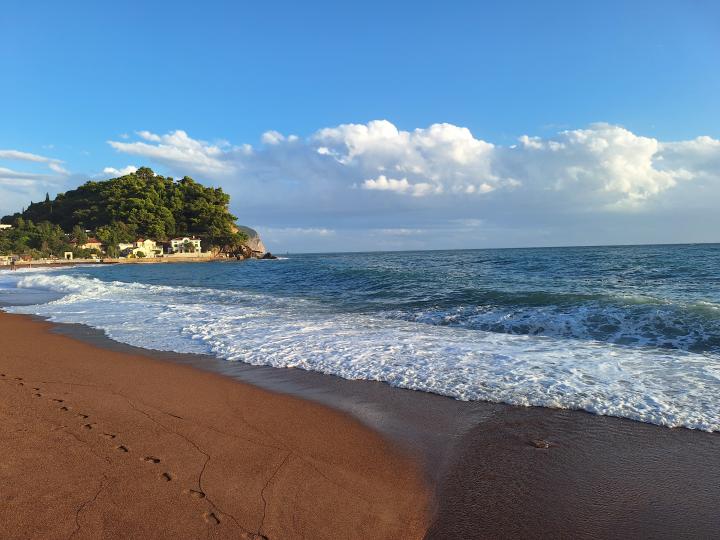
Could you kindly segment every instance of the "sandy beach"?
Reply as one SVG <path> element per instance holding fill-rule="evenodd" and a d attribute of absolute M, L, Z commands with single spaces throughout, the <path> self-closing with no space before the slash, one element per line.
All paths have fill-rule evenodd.
<path fill-rule="evenodd" d="M 149 358 L 102 349 L 49 331 L 51 325 L 20 316 L 0 314 L 0 417 L 0 455 L 0 538 L 421 538 L 428 524 L 430 496 L 417 465 L 378 435 L 345 414 L 311 402 L 270 392 L 217 375 Z"/>
<path fill-rule="evenodd" d="M 53 325 L 23 316 L 0 314 L 2 435 L 0 534 L 3 538 L 199 538 L 431 538 L 706 538 L 720 530 L 720 436 L 715 433 L 669 428 L 575 411 L 462 401 L 367 381 L 351 381 L 301 370 L 260 367 L 192 355 L 154 353 L 112 342 L 95 330 L 73 325 Z"/>

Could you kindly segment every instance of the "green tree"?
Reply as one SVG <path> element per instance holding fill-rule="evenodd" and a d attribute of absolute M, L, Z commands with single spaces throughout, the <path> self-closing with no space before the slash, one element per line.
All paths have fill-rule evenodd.
<path fill-rule="evenodd" d="M 14 228 L 2 231 L 0 235 L 0 253 L 24 255 L 35 258 L 46 257 L 60 257 L 66 251 L 70 251 L 71 247 L 68 238 L 58 225 L 45 221 L 36 224 L 31 220 L 20 219 L 15 222 Z"/>
<path fill-rule="evenodd" d="M 23 212 L 3 217 L 2 222 L 14 224 L 21 219 L 36 222 L 48 221 L 59 226 L 66 231 L 74 230 L 75 226 L 96 231 L 96 235 L 100 235 L 100 229 L 110 227 L 114 229 L 116 238 L 108 238 L 114 243 L 134 240 L 136 235 L 163 241 L 181 235 L 194 235 L 199 237 L 208 250 L 215 248 L 223 249 L 236 243 L 238 239 L 232 236 L 235 231 L 234 223 L 236 219 L 228 210 L 230 198 L 222 189 L 204 186 L 187 176 L 178 181 L 154 173 L 151 169 L 143 167 L 134 173 L 102 182 L 90 181 L 71 191 L 58 194 L 53 201 L 47 197 L 43 203 L 32 203 Z M 108 239 L 98 237 L 102 242 L 108 243 Z"/>
<path fill-rule="evenodd" d="M 84 229 L 79 225 L 75 225 L 72 231 L 71 236 L 76 245 L 81 246 L 88 242 L 88 237 Z"/>

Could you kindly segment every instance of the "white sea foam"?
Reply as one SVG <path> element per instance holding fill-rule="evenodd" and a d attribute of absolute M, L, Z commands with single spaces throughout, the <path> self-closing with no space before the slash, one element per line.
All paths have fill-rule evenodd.
<path fill-rule="evenodd" d="M 59 322 L 80 323 L 99 328 L 118 341 L 152 349 L 213 354 L 230 361 L 313 370 L 346 378 L 384 381 L 395 386 L 437 393 L 464 400 L 485 400 L 515 404 L 581 409 L 600 414 L 624 417 L 666 426 L 681 426 L 710 431 L 720 431 L 720 358 L 711 354 L 696 354 L 680 350 L 621 346 L 599 341 L 497 333 L 354 314 L 338 314 L 310 300 L 207 289 L 110 282 L 76 276 L 35 273 L 14 277 L 18 287 L 51 290 L 67 294 L 62 298 L 49 304 L 8 308 L 12 312 L 38 314 Z"/>

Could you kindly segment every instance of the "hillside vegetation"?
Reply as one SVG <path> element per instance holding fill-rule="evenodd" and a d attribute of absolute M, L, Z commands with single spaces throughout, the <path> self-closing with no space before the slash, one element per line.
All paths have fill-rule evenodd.
<path fill-rule="evenodd" d="M 23 212 L 3 217 L 0 222 L 13 225 L 13 229 L 0 233 L 0 252 L 26 253 L 30 251 L 42 255 L 61 255 L 62 250 L 70 250 L 70 241 L 87 229 L 112 250 L 118 243 L 134 241 L 138 237 L 150 238 L 157 241 L 164 241 L 177 236 L 193 235 L 202 238 L 204 250 L 213 249 L 233 252 L 247 240 L 247 234 L 237 229 L 234 223 L 236 219 L 228 210 L 230 197 L 219 188 L 206 187 L 187 176 L 176 182 L 173 178 L 156 175 L 150 168 L 140 168 L 134 173 L 105 181 L 90 181 L 73 190 L 59 194 L 52 200 L 49 196 L 42 202 L 31 203 Z"/>

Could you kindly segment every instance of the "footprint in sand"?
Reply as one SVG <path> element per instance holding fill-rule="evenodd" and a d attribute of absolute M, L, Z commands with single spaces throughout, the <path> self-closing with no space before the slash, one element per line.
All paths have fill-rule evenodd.
<path fill-rule="evenodd" d="M 77 415 L 79 418 L 86 419 L 90 416 L 85 414 L 79 413 Z"/>
<path fill-rule="evenodd" d="M 93 429 L 93 427 L 97 424 L 93 423 L 87 423 L 82 425 L 83 428 L 89 430 Z"/>
<path fill-rule="evenodd" d="M 171 474 L 167 472 L 163 472 L 160 476 L 161 479 L 168 482 L 173 480 L 173 478 Z"/>
<path fill-rule="evenodd" d="M 64 401 L 63 399 L 55 398 L 53 398 L 52 401 L 58 403 L 63 403 Z"/>
<path fill-rule="evenodd" d="M 42 397 L 42 394 L 38 393 L 34 393 L 33 396 L 36 397 Z"/>
<path fill-rule="evenodd" d="M 32 390 L 37 391 L 41 390 L 40 389 L 39 387 L 33 387 Z"/>
<path fill-rule="evenodd" d="M 118 446 L 115 448 L 119 451 L 124 452 L 126 453 L 130 451 L 129 450 L 126 446 L 122 445 Z"/>
<path fill-rule="evenodd" d="M 20 377 L 14 377 L 14 380 L 21 381 L 24 379 Z"/>
<path fill-rule="evenodd" d="M 102 436 L 107 439 L 111 439 L 109 440 L 116 438 L 116 436 L 115 434 L 107 433 L 102 433 Z"/>
<path fill-rule="evenodd" d="M 203 514 L 203 516 L 206 522 L 213 525 L 219 525 L 220 521 L 215 514 L 215 513 L 211 512 L 207 512 Z"/>
<path fill-rule="evenodd" d="M 68 411 L 70 410 L 69 407 L 65 406 L 61 406 L 60 408 L 59 406 L 59 410 L 64 411 Z"/>
<path fill-rule="evenodd" d="M 144 461 L 150 463 L 156 464 L 160 463 L 161 460 L 158 458 L 151 456 L 147 456 L 141 459 Z"/>
<path fill-rule="evenodd" d="M 206 494 L 201 491 L 189 489 L 189 490 L 184 491 L 189 495 L 194 498 L 201 499 L 205 498 Z"/>

